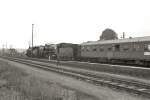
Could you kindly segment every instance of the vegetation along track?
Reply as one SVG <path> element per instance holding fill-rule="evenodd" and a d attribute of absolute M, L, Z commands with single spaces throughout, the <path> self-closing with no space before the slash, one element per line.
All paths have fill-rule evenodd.
<path fill-rule="evenodd" d="M 37 63 L 34 61 L 17 58 L 7 57 L 3 57 L 3 58 L 13 61 L 17 62 L 31 66 L 41 68 L 39 69 L 44 69 L 44 70 L 56 72 L 61 74 L 73 77 L 77 79 L 83 80 L 90 83 L 97 85 L 107 86 L 113 88 L 121 90 L 124 90 L 129 92 L 132 93 L 139 95 L 146 96 L 146 97 L 150 97 L 150 85 L 145 83 L 134 81 L 121 79 L 105 75 L 101 76 L 98 75 L 94 73 L 82 71 L 83 70 L 77 70 L 69 69 L 62 67 L 54 66 L 48 65 L 50 64 Z"/>

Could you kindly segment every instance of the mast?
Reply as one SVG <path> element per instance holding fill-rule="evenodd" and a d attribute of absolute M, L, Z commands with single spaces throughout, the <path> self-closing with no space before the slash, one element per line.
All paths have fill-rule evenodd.
<path fill-rule="evenodd" d="M 32 58 L 33 56 L 33 38 L 34 28 L 34 24 L 32 24 Z"/>

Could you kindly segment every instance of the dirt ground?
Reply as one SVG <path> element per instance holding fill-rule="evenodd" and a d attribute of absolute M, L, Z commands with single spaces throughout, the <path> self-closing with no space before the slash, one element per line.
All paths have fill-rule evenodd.
<path fill-rule="evenodd" d="M 32 68 L 28 66 L 1 59 L 0 58 L 0 62 L 3 61 L 8 62 L 7 64 L 12 67 L 13 66 L 17 67 L 22 70 L 23 68 L 23 72 L 26 73 L 27 73 L 28 78 L 25 78 L 23 84 L 24 82 L 26 87 L 24 87 L 25 89 L 28 87 L 30 91 L 29 93 L 33 95 L 32 96 L 36 97 L 37 94 L 40 95 L 38 94 L 48 95 L 49 97 L 49 93 L 53 95 L 50 97 L 51 99 L 49 100 L 150 100 L 150 99 L 139 96 L 138 96 L 121 91 L 122 92 L 114 90 L 113 90 L 106 87 L 96 86 L 93 85 L 85 82 L 68 77 L 55 73 L 37 69 L 38 68 Z M 54 98 L 53 96 L 54 95 L 57 97 L 62 97 L 63 94 L 64 98 L 62 99 L 58 98 Z M 41 92 L 37 92 L 39 93 L 35 94 L 32 92 L 34 91 L 43 91 Z M 18 92 L 14 92 L 14 95 L 19 95 L 19 93 Z M 2 81 L 5 85 L 5 81 L 3 79 Z M 10 92 L 10 90 L 6 90 L 6 92 Z M 9 100 L 7 99 L 0 99 L 1 100 Z M 14 100 L 21 100 L 19 99 L 11 99 Z M 46 99 L 39 99 L 42 100 L 48 100 Z M 33 89 L 33 91 L 32 91 L 31 90 L 32 87 Z M 31 100 L 35 100 L 33 99 L 28 99 Z M 2 87 L 0 90 L 0 92 L 2 88 L 3 89 Z M 29 83 L 31 84 L 29 85 L 28 85 Z M 32 82 L 33 85 L 31 85 Z M 68 97 L 67 99 L 65 98 Z M 21 99 L 24 100 L 26 99 Z M 1 93 L 0 95 L 1 97 Z"/>

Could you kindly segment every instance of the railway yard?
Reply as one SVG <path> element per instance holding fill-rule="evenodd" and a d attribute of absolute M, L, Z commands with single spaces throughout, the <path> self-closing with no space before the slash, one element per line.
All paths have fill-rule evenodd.
<path fill-rule="evenodd" d="M 30 73 L 36 75 L 34 76 L 42 77 L 42 79 L 51 80 L 59 84 L 64 87 L 69 88 L 69 89 L 78 91 L 96 99 L 88 99 L 91 100 L 142 100 L 149 100 L 150 98 L 150 76 L 149 78 L 150 71 L 148 68 L 144 68 L 129 66 L 117 65 L 105 64 L 89 63 L 85 62 L 69 61 L 58 61 L 60 62 L 53 60 L 49 61 L 45 59 L 29 58 L 28 57 L 24 58 L 18 58 L 5 56 L 1 56 L 0 60 L 11 63 L 13 66 L 17 66 L 24 69 L 25 70 Z M 80 98 L 79 100 L 84 100 L 84 98 Z M 68 99 L 71 100 L 77 100 L 79 99 Z M 66 99 L 59 99 L 62 100 L 68 100 Z M 86 98 L 85 96 L 86 100 L 89 100 Z"/>
<path fill-rule="evenodd" d="M 143 36 L 145 37 L 123 38 L 101 39 L 97 41 L 90 41 L 84 42 L 80 44 L 66 43 L 52 44 L 48 44 L 30 47 L 23 52 L 24 53 L 20 53 L 15 49 L 4 49 L 4 47 L 0 53 L 0 61 L 5 62 L 7 70 L 9 65 L 18 67 L 22 69 L 31 75 L 47 81 L 53 82 L 55 88 L 51 89 L 46 81 L 46 87 L 42 87 L 44 83 L 40 81 L 41 84 L 36 86 L 36 81 L 40 79 L 35 79 L 35 81 L 28 82 L 22 86 L 22 79 L 25 81 L 27 80 L 23 78 L 18 78 L 16 74 L 15 78 L 10 79 L 11 81 L 15 80 L 14 84 L 16 88 L 9 86 L 9 82 L 8 78 L 2 78 L 1 87 L 7 87 L 6 91 L 10 91 L 11 89 L 23 97 L 22 100 L 84 100 L 150 100 L 150 40 L 150 36 Z M 111 32 L 115 33 L 110 29 L 105 29 L 110 32 L 104 32 L 107 36 Z M 32 96 L 26 92 L 30 93 L 36 91 Z M 15 84 L 19 81 L 19 87 Z M 64 90 L 68 92 L 60 92 Z M 37 94 L 41 96 L 37 98 Z M 32 90 L 32 83 L 34 88 Z M 8 73 L 11 73 L 10 69 Z M 26 85 L 28 88 L 26 91 Z M 59 88 L 59 93 L 57 90 Z M 16 100 L 16 95 L 14 99 Z"/>
<path fill-rule="evenodd" d="M 0 4 L 1 10 L 1 15 L 0 22 L 1 27 L 0 32 L 1 33 L 0 40 L 0 100 L 150 100 L 150 25 L 150 15 L 148 12 L 150 8 L 148 0 L 145 1 L 141 0 L 113 0 L 46 0 L 26 0 L 22 1 L 18 0 L 1 0 Z"/>

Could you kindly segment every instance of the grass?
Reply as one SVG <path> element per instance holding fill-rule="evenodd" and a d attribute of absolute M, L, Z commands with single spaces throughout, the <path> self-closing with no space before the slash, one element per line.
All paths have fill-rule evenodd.
<path fill-rule="evenodd" d="M 62 84 L 57 84 L 45 79 L 28 74 L 25 70 L 22 69 L 11 65 L 6 62 L 2 62 L 0 59 L 0 100 L 99 100 L 89 95 L 84 94 L 80 92 L 77 90 L 73 90 L 70 88 L 63 86 L 60 85 Z M 102 97 L 100 100 L 149 100 L 149 99 L 138 96 L 132 96 L 128 94 L 124 93 L 116 94 L 118 93 L 113 93 L 113 90 L 111 94 Z M 98 95 L 101 95 L 101 93 L 100 91 Z M 102 93 L 102 94 L 106 94 L 104 93 L 106 92 Z M 107 95 L 107 90 L 106 93 Z M 120 92 L 119 90 L 118 92 Z"/>
<path fill-rule="evenodd" d="M 11 65 L 6 62 L 4 62 L 0 61 L 0 100 L 95 100 L 97 99 L 84 95 L 86 94 L 79 93 L 75 91 L 67 89 L 67 88 L 62 87 L 59 85 L 55 83 L 50 82 L 50 81 L 39 78 L 28 74 L 23 70 L 19 68 L 15 67 Z"/>

